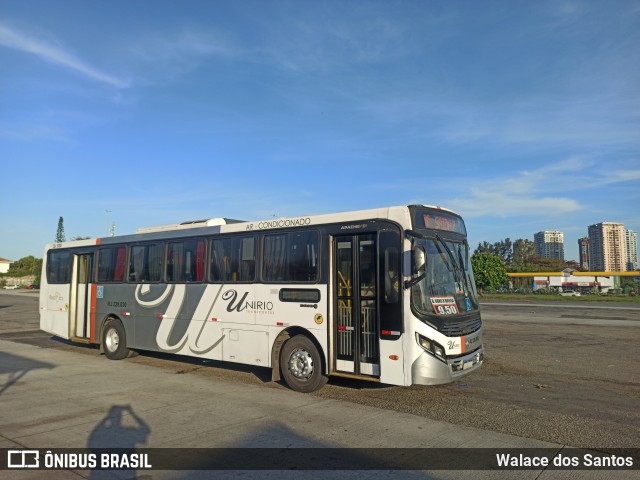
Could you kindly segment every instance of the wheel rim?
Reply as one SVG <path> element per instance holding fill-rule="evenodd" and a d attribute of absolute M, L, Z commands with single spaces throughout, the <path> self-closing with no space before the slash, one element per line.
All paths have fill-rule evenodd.
<path fill-rule="evenodd" d="M 313 360 L 309 352 L 303 349 L 296 349 L 291 354 L 288 361 L 289 370 L 296 379 L 301 380 L 309 380 L 313 374 L 314 368 Z"/>
<path fill-rule="evenodd" d="M 107 332 L 105 340 L 106 347 L 110 352 L 116 351 L 119 345 L 119 337 L 118 333 L 115 328 L 110 328 Z"/>

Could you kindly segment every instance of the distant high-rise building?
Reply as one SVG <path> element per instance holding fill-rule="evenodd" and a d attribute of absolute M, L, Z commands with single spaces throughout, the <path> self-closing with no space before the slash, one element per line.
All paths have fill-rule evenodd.
<path fill-rule="evenodd" d="M 637 232 L 630 230 L 625 230 L 626 257 L 627 271 L 633 271 L 638 270 L 638 260 L 637 237 Z"/>
<path fill-rule="evenodd" d="M 551 259 L 555 259 L 564 261 L 564 237 L 563 232 L 557 231 L 542 231 L 534 234 L 534 240 L 536 248 L 536 252 L 537 256 Z"/>
<path fill-rule="evenodd" d="M 589 237 L 583 237 L 578 240 L 579 250 L 579 259 L 580 267 L 588 271 L 589 269 Z"/>
<path fill-rule="evenodd" d="M 626 249 L 624 231 L 624 226 L 622 223 L 608 222 L 603 222 L 588 226 L 589 246 L 589 265 L 591 271 L 626 271 Z"/>

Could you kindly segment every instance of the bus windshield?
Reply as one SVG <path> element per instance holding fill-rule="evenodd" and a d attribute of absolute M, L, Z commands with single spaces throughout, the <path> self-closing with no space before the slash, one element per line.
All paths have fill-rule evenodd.
<path fill-rule="evenodd" d="M 413 306 L 419 314 L 444 316 L 461 314 L 478 310 L 478 303 L 467 243 L 448 239 L 444 240 L 437 234 L 432 238 L 415 239 L 414 248 L 423 251 L 425 255 L 424 271 L 417 275 L 411 290 L 411 297 Z"/>

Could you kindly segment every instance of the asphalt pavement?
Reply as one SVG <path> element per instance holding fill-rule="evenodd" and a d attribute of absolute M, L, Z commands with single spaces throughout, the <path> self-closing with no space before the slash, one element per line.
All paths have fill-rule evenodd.
<path fill-rule="evenodd" d="M 310 449 L 319 449 L 320 456 L 331 449 L 357 448 L 371 451 L 371 460 L 379 464 L 378 470 L 287 470 L 283 464 L 283 470 L 197 471 L 174 471 L 144 470 L 120 472 L 71 468 L 49 472 L 16 470 L 4 471 L 1 476 L 8 479 L 41 478 L 213 478 L 363 478 L 469 478 L 478 479 L 501 478 L 561 479 L 640 478 L 639 471 L 554 470 L 543 467 L 521 470 L 393 470 L 393 462 L 375 456 L 377 451 L 388 453 L 391 447 L 401 455 L 410 449 L 499 449 L 541 448 L 548 452 L 564 452 L 570 446 L 447 423 L 415 415 L 338 400 L 297 393 L 267 381 L 250 384 L 203 376 L 183 374 L 181 370 L 159 368 L 132 360 L 110 361 L 95 351 L 87 352 L 83 346 L 61 349 L 0 340 L 0 449 L 119 448 L 179 448 L 185 452 L 200 448 L 254 449 L 258 448 L 295 449 L 307 456 Z M 12 308 L 10 302 L 1 297 L 0 311 Z"/>
<path fill-rule="evenodd" d="M 333 400 L 324 399 L 266 385 L 255 386 L 175 374 L 164 370 L 124 361 L 114 362 L 104 358 L 4 341 L 0 341 L 0 419 L 0 448 L 30 449 L 139 447 L 192 449 L 201 448 L 354 448 L 365 449 L 392 448 L 401 450 L 407 448 L 545 448 L 561 451 L 565 446 L 444 423 L 415 416 Z M 539 470 L 506 471 L 347 471 L 341 478 L 486 478 L 568 478 L 569 471 Z M 169 472 L 153 471 L 138 473 L 152 476 L 147 478 L 206 477 L 205 472 Z M 337 472 L 309 471 L 288 472 L 292 478 L 326 478 Z M 264 471 L 243 471 L 243 478 L 283 477 L 284 472 Z M 70 470 L 51 472 L 64 478 L 91 478 L 91 471 Z M 43 472 L 10 471 L 7 478 L 42 478 Z M 639 471 L 607 472 L 608 478 L 628 478 Z M 580 478 L 602 478 L 603 471 L 580 471 Z M 234 472 L 216 472 L 216 478 L 226 475 L 232 478 Z"/>

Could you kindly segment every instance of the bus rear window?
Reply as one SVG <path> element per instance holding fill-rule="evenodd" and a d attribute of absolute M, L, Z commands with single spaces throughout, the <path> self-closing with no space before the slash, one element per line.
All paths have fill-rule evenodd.
<path fill-rule="evenodd" d="M 70 252 L 66 251 L 50 251 L 47 255 L 47 282 L 52 284 L 55 283 L 69 283 L 70 279 Z"/>

